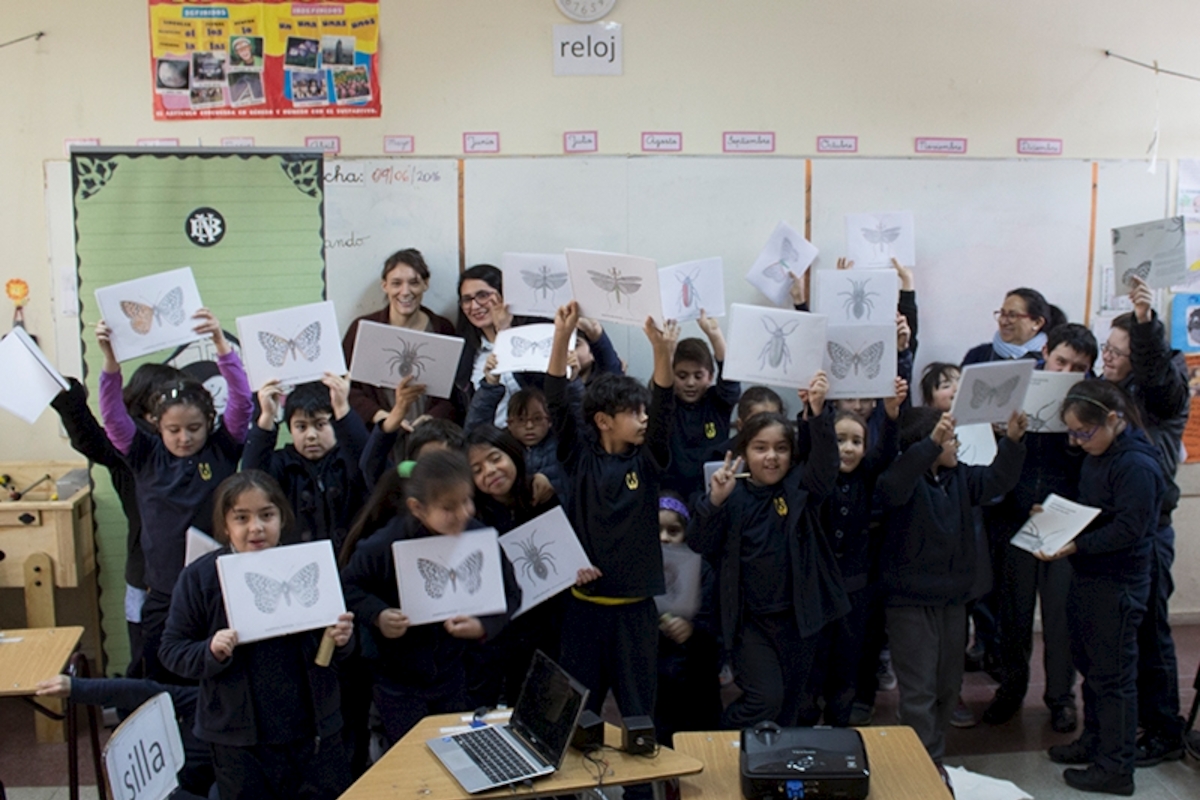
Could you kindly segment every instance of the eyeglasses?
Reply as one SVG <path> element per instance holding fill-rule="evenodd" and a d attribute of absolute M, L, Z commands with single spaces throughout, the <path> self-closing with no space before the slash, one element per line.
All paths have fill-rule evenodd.
<path fill-rule="evenodd" d="M 998 321 L 1003 319 L 1004 320 L 1031 319 L 1033 315 L 1002 309 L 993 311 L 994 318 Z"/>
<path fill-rule="evenodd" d="M 1098 432 L 1102 426 L 1096 425 L 1086 430 L 1067 430 L 1069 438 L 1081 442 L 1086 442 L 1091 440 Z"/>
<path fill-rule="evenodd" d="M 1116 348 L 1107 343 L 1106 343 L 1101 346 L 1101 353 L 1106 356 L 1110 356 L 1116 359 L 1128 357 L 1132 354 L 1127 351 L 1123 351 Z"/>
<path fill-rule="evenodd" d="M 476 303 L 484 307 L 492 298 L 498 294 L 495 290 L 483 290 L 470 295 L 461 296 L 459 300 L 460 306 L 464 308 L 469 307 L 472 303 Z"/>
<path fill-rule="evenodd" d="M 548 423 L 550 418 L 546 415 L 534 415 L 525 417 L 509 417 L 507 420 L 509 427 L 526 426 L 533 427 Z"/>

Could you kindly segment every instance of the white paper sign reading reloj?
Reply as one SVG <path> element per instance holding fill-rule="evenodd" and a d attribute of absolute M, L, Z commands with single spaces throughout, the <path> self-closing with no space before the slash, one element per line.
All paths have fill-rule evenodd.
<path fill-rule="evenodd" d="M 491 528 L 466 531 L 457 535 L 437 535 L 394 542 L 392 548 L 402 610 L 413 625 L 439 622 L 458 616 L 486 616 L 504 612 L 507 607 L 497 532 Z"/>

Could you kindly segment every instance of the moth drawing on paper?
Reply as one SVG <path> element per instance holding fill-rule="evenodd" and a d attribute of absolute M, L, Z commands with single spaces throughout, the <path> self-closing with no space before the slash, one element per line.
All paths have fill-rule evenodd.
<path fill-rule="evenodd" d="M 536 270 L 521 270 L 522 279 L 524 283 L 536 292 L 541 292 L 541 299 L 547 299 L 567 283 L 568 277 L 567 272 L 552 272 L 550 266 L 544 265 Z"/>
<path fill-rule="evenodd" d="M 1003 406 L 1008 403 L 1020 380 L 1019 376 L 1013 376 L 995 387 L 978 378 L 974 379 L 972 383 L 971 397 L 969 402 L 971 409 L 978 409 L 986 405 Z"/>
<path fill-rule="evenodd" d="M 610 300 L 614 299 L 618 306 L 622 301 L 622 292 L 626 298 L 640 290 L 643 278 L 639 276 L 623 275 L 617 268 L 613 267 L 606 272 L 601 272 L 594 270 L 588 270 L 591 281 L 608 295 L 611 295 Z"/>
<path fill-rule="evenodd" d="M 474 594 L 481 588 L 484 557 L 482 550 L 476 550 L 468 555 L 462 562 L 452 568 L 424 558 L 417 558 L 417 567 L 424 581 L 424 589 L 429 598 L 440 599 L 444 594 L 448 585 L 453 592 L 457 592 L 457 584 L 461 580 L 467 593 Z"/>
<path fill-rule="evenodd" d="M 1152 262 L 1148 260 L 1142 262 L 1136 266 L 1125 270 L 1122 274 L 1121 281 L 1122 285 L 1128 288 L 1132 288 L 1133 284 L 1133 277 L 1137 277 L 1144 281 L 1148 278 L 1151 270 Z"/>
<path fill-rule="evenodd" d="M 160 326 L 167 324 L 176 327 L 184 323 L 186 316 L 183 306 L 184 299 L 182 287 L 176 287 L 166 292 L 154 305 L 128 300 L 120 301 L 119 305 L 124 315 L 129 319 L 132 329 L 139 335 L 147 335 L 156 321 Z"/>
<path fill-rule="evenodd" d="M 902 226 L 887 227 L 883 217 L 878 217 L 875 228 L 861 228 L 862 235 L 868 243 L 875 246 L 881 255 L 887 253 L 890 245 L 898 239 L 902 231 Z"/>
<path fill-rule="evenodd" d="M 303 328 L 295 337 L 290 339 L 277 334 L 265 331 L 258 331 L 258 340 L 264 351 L 266 359 L 271 366 L 278 367 L 282 366 L 289 354 L 297 362 L 301 356 L 308 361 L 315 361 L 320 355 L 320 344 L 321 322 L 315 321 Z"/>
<path fill-rule="evenodd" d="M 303 607 L 312 607 L 319 599 L 318 579 L 319 575 L 319 565 L 314 561 L 300 568 L 289 580 L 282 581 L 254 572 L 247 572 L 244 576 L 247 585 L 253 594 L 255 607 L 264 614 L 273 614 L 279 607 L 281 598 L 286 605 L 290 606 L 293 598 Z"/>
<path fill-rule="evenodd" d="M 527 578 L 535 577 L 540 580 L 545 581 L 549 576 L 551 569 L 556 574 L 555 560 L 553 554 L 549 552 L 549 544 L 536 545 L 533 540 L 537 532 L 536 528 L 527 539 L 516 539 L 515 543 L 522 553 L 513 560 L 513 566 L 521 568 L 523 575 Z"/>
<path fill-rule="evenodd" d="M 677 301 L 677 306 L 680 316 L 687 312 L 699 310 L 701 301 L 695 282 L 699 276 L 700 268 L 696 268 L 692 273 L 688 274 L 675 273 L 675 277 L 680 284 L 680 291 Z"/>
<path fill-rule="evenodd" d="M 883 341 L 877 341 L 856 351 L 834 341 L 828 341 L 827 346 L 827 351 L 831 361 L 830 369 L 834 376 L 840 379 L 847 377 L 852 369 L 855 375 L 859 374 L 860 366 L 867 378 L 872 379 L 878 375 L 881 369 L 885 346 Z"/>
<path fill-rule="evenodd" d="M 800 322 L 796 321 L 788 322 L 781 326 L 768 317 L 763 317 L 762 321 L 769 334 L 769 338 L 762 348 L 759 355 L 760 369 L 764 369 L 768 363 L 772 369 L 781 369 L 786 373 L 791 360 L 791 354 L 787 342 L 787 337 L 796 330 Z"/>
<path fill-rule="evenodd" d="M 399 349 L 384 348 L 384 352 L 391 353 L 388 359 L 389 372 L 395 372 L 402 378 L 411 376 L 415 379 L 420 378 L 427 362 L 432 361 L 432 356 L 421 355 L 420 351 L 425 343 L 412 343 L 405 340 L 398 340 Z"/>
<path fill-rule="evenodd" d="M 536 355 L 549 357 L 553 341 L 553 336 L 538 340 L 531 340 L 517 336 L 513 336 L 511 340 L 512 350 L 513 357 L 523 357 L 527 352 Z"/>
<path fill-rule="evenodd" d="M 838 296 L 847 298 L 843 306 L 847 319 L 853 314 L 854 319 L 861 319 L 865 313 L 869 317 L 873 311 L 874 304 L 870 297 L 880 296 L 877 292 L 866 291 L 870 278 L 859 281 L 850 278 L 851 291 L 838 292 Z"/>
<path fill-rule="evenodd" d="M 763 271 L 764 275 L 777 283 L 781 283 L 789 279 L 794 264 L 799 260 L 800 254 L 789 238 L 785 236 L 782 238 L 779 259 L 765 267 Z"/>

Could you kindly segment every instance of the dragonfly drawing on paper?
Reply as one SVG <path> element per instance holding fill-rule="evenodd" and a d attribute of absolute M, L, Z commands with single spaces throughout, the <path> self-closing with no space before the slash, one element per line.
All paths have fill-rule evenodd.
<path fill-rule="evenodd" d="M 552 271 L 548 265 L 543 265 L 536 270 L 521 270 L 522 281 L 536 293 L 540 293 L 540 299 L 551 299 L 556 291 L 566 285 L 569 273 Z"/>
<path fill-rule="evenodd" d="M 610 301 L 614 300 L 619 306 L 624 298 L 628 302 L 629 296 L 639 291 L 642 285 L 643 278 L 639 276 L 622 274 L 620 270 L 614 267 L 605 272 L 588 270 L 589 277 L 593 284 L 604 291 Z"/>
<path fill-rule="evenodd" d="M 861 228 L 862 235 L 867 242 L 877 248 L 881 255 L 886 254 L 890 245 L 898 239 L 902 231 L 902 226 L 888 227 L 884 217 L 879 217 L 874 228 Z"/>

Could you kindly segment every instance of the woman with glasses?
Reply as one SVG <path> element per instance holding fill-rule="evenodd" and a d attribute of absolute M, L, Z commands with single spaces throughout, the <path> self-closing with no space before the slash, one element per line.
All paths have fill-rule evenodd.
<path fill-rule="evenodd" d="M 962 365 L 1018 358 L 1036 358 L 1041 366 L 1043 347 L 1046 341 L 1046 333 L 1058 325 L 1067 321 L 1062 311 L 1049 303 L 1041 293 L 1033 289 L 1023 287 L 1009 291 L 1000 309 L 992 312 L 998 326 L 991 342 L 979 345 L 969 350 L 962 361 Z"/>

